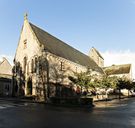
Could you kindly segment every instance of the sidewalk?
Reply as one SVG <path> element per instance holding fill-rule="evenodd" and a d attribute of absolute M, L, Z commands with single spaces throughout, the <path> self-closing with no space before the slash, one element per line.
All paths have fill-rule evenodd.
<path fill-rule="evenodd" d="M 0 101 L 9 101 L 20 102 L 24 102 L 35 103 L 39 103 L 33 100 L 23 98 L 19 97 L 0 97 Z"/>
<path fill-rule="evenodd" d="M 131 99 L 131 98 L 135 98 L 133 97 L 123 97 L 125 98 L 118 99 L 114 99 L 106 101 L 107 100 L 97 101 L 94 102 L 95 108 L 99 108 L 112 107 L 116 107 L 125 105 L 125 101 L 127 101 Z"/>

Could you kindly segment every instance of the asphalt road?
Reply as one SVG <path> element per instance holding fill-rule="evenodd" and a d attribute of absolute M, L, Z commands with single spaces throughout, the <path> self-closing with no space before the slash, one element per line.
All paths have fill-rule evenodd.
<path fill-rule="evenodd" d="M 0 128 L 135 128 L 135 99 L 131 97 L 131 99 L 119 101 L 105 102 L 96 103 L 96 107 L 92 108 L 94 109 L 67 108 L 48 106 L 42 104 L 32 103 L 19 103 L 11 101 L 1 101 L 0 99 Z"/>

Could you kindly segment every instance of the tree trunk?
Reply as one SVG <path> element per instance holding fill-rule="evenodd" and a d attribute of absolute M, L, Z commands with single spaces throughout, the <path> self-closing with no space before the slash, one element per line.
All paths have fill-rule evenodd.
<path fill-rule="evenodd" d="M 47 100 L 46 91 L 46 87 L 44 86 L 46 86 L 44 82 L 43 84 L 43 92 L 44 102 L 48 101 Z"/>
<path fill-rule="evenodd" d="M 119 99 L 121 99 L 121 89 L 119 89 Z"/>

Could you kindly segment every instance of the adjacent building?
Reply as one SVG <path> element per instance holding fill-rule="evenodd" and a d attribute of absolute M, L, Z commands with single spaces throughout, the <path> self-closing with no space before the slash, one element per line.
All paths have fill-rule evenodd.
<path fill-rule="evenodd" d="M 12 94 L 12 66 L 11 65 L 6 58 L 2 58 L 4 59 L 0 62 L 0 96 L 11 96 Z"/>
<path fill-rule="evenodd" d="M 96 63 L 100 68 L 101 66 L 103 70 L 106 75 L 111 77 L 112 76 L 116 76 L 122 78 L 122 77 L 128 79 L 128 80 L 132 80 L 132 65 L 130 64 L 113 65 L 112 66 L 104 67 L 104 59 L 98 50 L 93 47 L 92 47 L 89 53 L 89 55 Z"/>
<path fill-rule="evenodd" d="M 122 77 L 128 79 L 128 80 L 132 80 L 132 68 L 131 64 L 123 64 L 121 65 L 113 65 L 108 67 L 104 67 L 103 69 L 105 73 L 109 76 L 116 76 L 122 78 Z"/>

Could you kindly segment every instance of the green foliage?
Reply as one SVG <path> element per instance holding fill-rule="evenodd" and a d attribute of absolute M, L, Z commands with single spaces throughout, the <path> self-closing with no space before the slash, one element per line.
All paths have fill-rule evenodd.
<path fill-rule="evenodd" d="M 91 82 L 92 78 L 91 73 L 88 71 L 84 72 L 78 73 L 74 73 L 75 77 L 70 76 L 68 77 L 71 81 L 77 85 L 82 86 L 80 87 L 90 88 L 88 87 L 93 86 L 93 83 Z"/>
<path fill-rule="evenodd" d="M 134 89 L 135 91 L 135 82 L 130 83 L 132 84 L 132 89 Z"/>
<path fill-rule="evenodd" d="M 101 76 L 103 77 L 99 79 L 101 80 L 97 80 L 96 83 L 96 87 L 105 88 L 105 89 L 112 88 L 116 88 L 117 82 L 117 77 L 109 77 L 105 75 L 103 76 Z"/>
<path fill-rule="evenodd" d="M 126 89 L 130 90 L 133 89 L 133 85 L 132 82 L 126 79 L 122 78 L 118 78 L 118 80 L 116 88 L 119 89 Z"/>
<path fill-rule="evenodd" d="M 101 88 L 110 88 L 111 87 L 110 80 L 107 76 L 104 76 L 100 82 Z"/>
<path fill-rule="evenodd" d="M 91 75 L 91 72 L 87 71 L 88 72 L 75 73 L 75 77 L 69 76 L 69 79 L 74 83 L 77 85 L 80 85 L 81 87 L 90 88 L 94 88 L 94 89 L 98 87 L 98 88 L 102 88 L 109 89 L 107 88 L 120 89 L 118 90 L 122 89 L 126 89 L 130 90 L 134 88 L 135 90 L 135 83 L 133 83 L 128 80 L 124 78 L 119 78 L 115 76 L 111 77 L 110 77 L 106 75 L 105 75 L 100 78 L 99 79 L 96 75 L 96 77 L 93 75 Z"/>
<path fill-rule="evenodd" d="M 125 80 L 124 80 L 121 78 L 119 78 L 118 81 L 116 88 L 117 89 L 124 89 L 125 87 Z"/>

